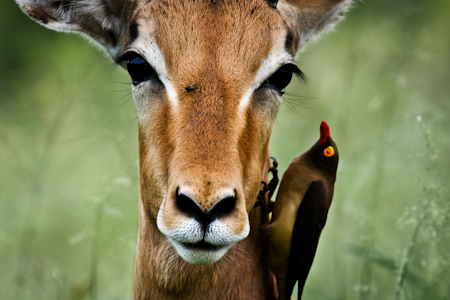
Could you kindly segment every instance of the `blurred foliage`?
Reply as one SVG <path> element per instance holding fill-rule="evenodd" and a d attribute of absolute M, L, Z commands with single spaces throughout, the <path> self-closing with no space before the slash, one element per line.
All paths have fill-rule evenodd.
<path fill-rule="evenodd" d="M 450 199 L 446 182 L 450 179 L 448 130 L 450 126 L 450 33 L 450 2 L 442 0 L 369 0 L 358 3 L 336 32 L 307 48 L 297 60 L 308 78 L 308 85 L 294 79 L 285 95 L 285 102 L 274 126 L 270 148 L 283 172 L 294 157 L 308 149 L 318 139 L 320 119 L 326 120 L 339 147 L 340 161 L 334 199 L 314 264 L 305 288 L 304 299 L 450 299 Z M 110 60 L 80 37 L 50 31 L 29 20 L 11 0 L 0 2 L 0 269 L 0 299 L 132 299 L 138 215 L 137 162 L 137 123 L 127 73 L 114 67 Z"/>

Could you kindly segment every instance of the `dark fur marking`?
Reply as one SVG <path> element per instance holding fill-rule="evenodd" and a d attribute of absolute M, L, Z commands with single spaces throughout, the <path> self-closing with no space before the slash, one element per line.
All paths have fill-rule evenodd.
<path fill-rule="evenodd" d="M 42 7 L 34 5 L 33 7 L 24 7 L 25 11 L 33 18 L 40 21 L 44 24 L 46 24 L 55 22 L 59 21 L 56 18 L 48 14 L 49 13 L 42 8 Z"/>
<path fill-rule="evenodd" d="M 186 92 L 187 91 L 190 91 L 195 89 L 195 83 L 193 83 L 185 87 Z"/>
<path fill-rule="evenodd" d="M 278 1 L 279 0 L 267 0 L 267 1 L 272 8 L 276 9 L 276 8 Z"/>
<path fill-rule="evenodd" d="M 108 34 L 111 40 L 111 44 L 114 46 L 117 45 L 117 40 L 113 31 L 111 29 L 110 31 L 109 29 Z"/>
<path fill-rule="evenodd" d="M 133 20 L 132 20 L 129 28 L 129 32 L 130 42 L 132 42 L 137 39 L 139 34 L 138 29 L 138 25 L 136 19 L 137 18 L 133 18 Z"/>
<path fill-rule="evenodd" d="M 286 38 L 285 44 L 285 48 L 288 53 L 291 53 L 293 45 L 294 45 L 294 35 L 293 31 L 289 28 L 288 27 Z"/>

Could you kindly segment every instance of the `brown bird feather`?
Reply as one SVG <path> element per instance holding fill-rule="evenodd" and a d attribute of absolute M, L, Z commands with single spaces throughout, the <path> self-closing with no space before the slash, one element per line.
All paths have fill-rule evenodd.
<path fill-rule="evenodd" d="M 296 281 L 298 281 L 298 299 L 301 299 L 303 288 L 314 258 L 321 232 L 325 224 L 329 208 L 332 200 L 339 156 L 335 142 L 330 136 L 328 126 L 323 120 L 320 128 L 321 138 L 309 150 L 292 161 L 282 178 L 276 200 L 274 204 L 271 223 L 266 228 L 270 243 L 269 253 L 273 272 L 277 279 L 280 300 L 289 300 Z"/>

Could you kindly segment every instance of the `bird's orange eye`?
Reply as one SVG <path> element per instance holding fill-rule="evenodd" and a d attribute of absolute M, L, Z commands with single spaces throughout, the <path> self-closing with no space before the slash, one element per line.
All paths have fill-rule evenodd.
<path fill-rule="evenodd" d="M 326 157 L 330 157 L 334 155 L 335 153 L 334 148 L 332 146 L 328 146 L 324 151 L 325 152 L 323 152 Z"/>

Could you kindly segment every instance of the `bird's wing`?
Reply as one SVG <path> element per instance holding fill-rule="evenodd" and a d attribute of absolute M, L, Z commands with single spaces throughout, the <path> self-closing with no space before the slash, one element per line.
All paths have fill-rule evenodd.
<path fill-rule="evenodd" d="M 293 231 L 289 260 L 288 274 L 286 278 L 286 299 L 289 300 L 296 281 L 299 280 L 298 289 L 298 300 L 300 300 L 305 282 L 313 261 L 322 229 L 325 224 L 332 196 L 329 190 L 321 180 L 312 182 L 298 210 L 296 220 Z"/>

